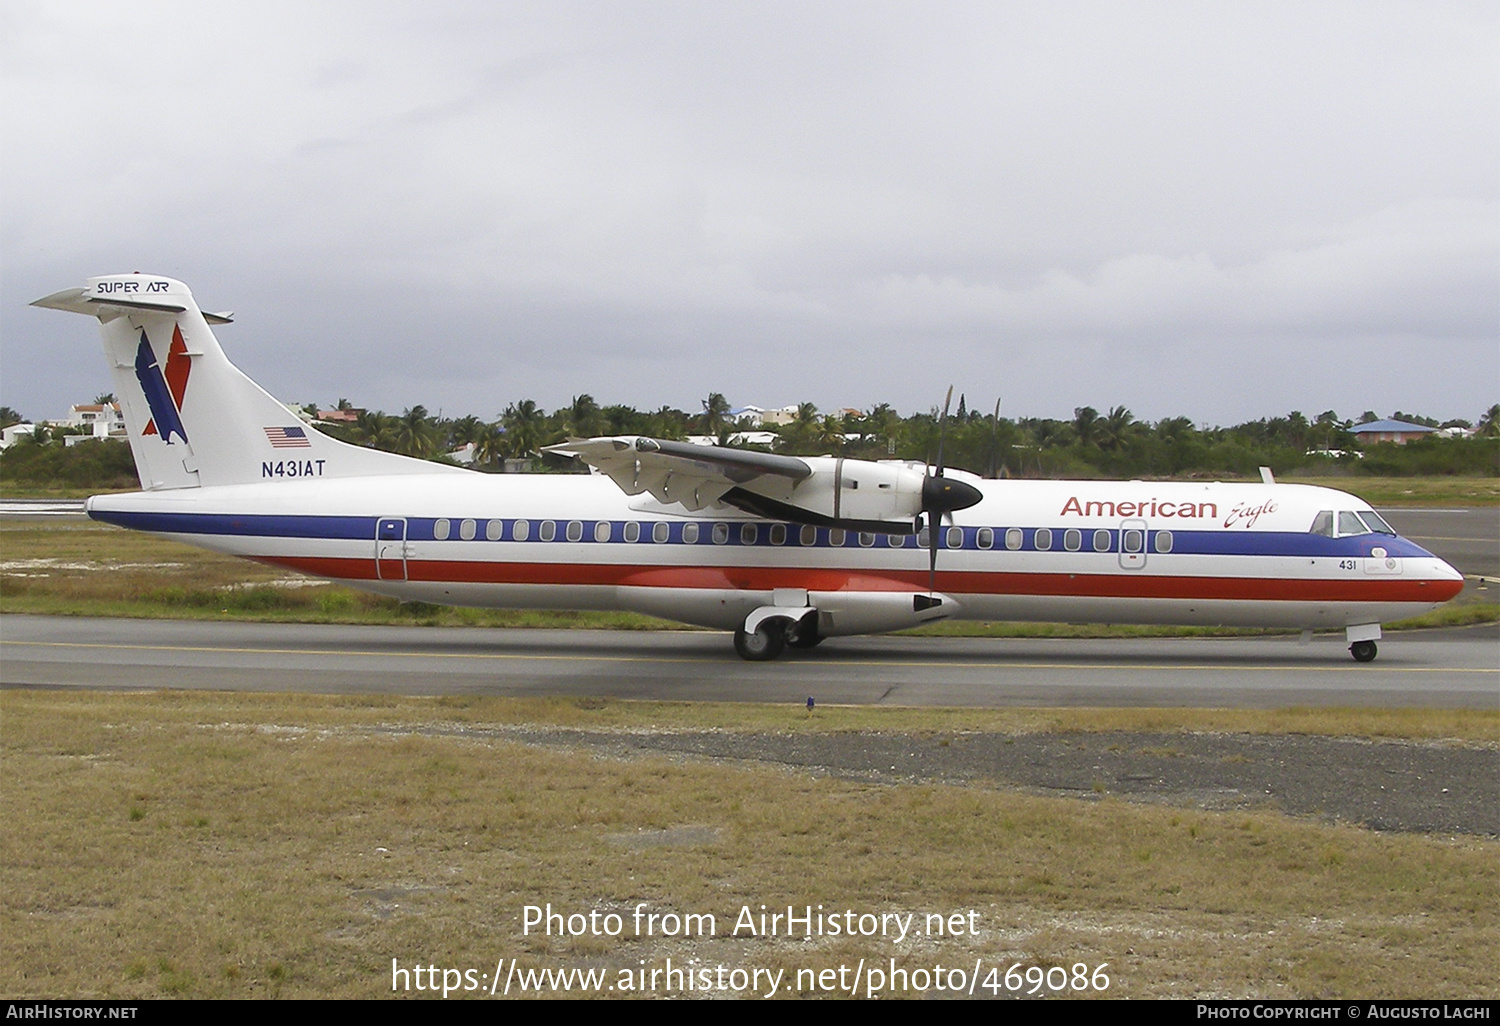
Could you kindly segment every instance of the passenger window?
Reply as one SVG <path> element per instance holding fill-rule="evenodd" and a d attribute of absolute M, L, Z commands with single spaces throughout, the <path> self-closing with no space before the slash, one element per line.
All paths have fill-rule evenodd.
<path fill-rule="evenodd" d="M 980 549 L 989 549 L 993 548 L 994 542 L 994 531 L 990 528 L 986 527 L 980 529 L 977 533 L 977 544 Z"/>
<path fill-rule="evenodd" d="M 611 525 L 609 522 L 599 522 L 595 524 L 594 533 L 594 540 L 597 542 L 609 542 L 612 534 Z"/>
<path fill-rule="evenodd" d="M 486 522 L 485 536 L 488 541 L 497 541 L 502 539 L 503 535 L 503 521 L 496 519 L 492 519 Z"/>
<path fill-rule="evenodd" d="M 1064 546 L 1067 551 L 1076 552 L 1081 549 L 1081 532 L 1077 529 L 1067 529 L 1064 535 Z"/>
<path fill-rule="evenodd" d="M 1051 549 L 1053 542 L 1053 533 L 1051 529 L 1042 528 L 1035 531 L 1033 539 L 1034 547 L 1040 551 L 1046 551 Z"/>
<path fill-rule="evenodd" d="M 919 531 L 917 535 L 917 543 L 919 548 L 925 549 L 930 547 L 930 536 L 929 529 L 924 526 Z"/>
<path fill-rule="evenodd" d="M 804 525 L 801 529 L 799 535 L 799 544 L 803 546 L 815 546 L 817 537 L 817 529 L 810 525 Z"/>
<path fill-rule="evenodd" d="M 512 534 L 513 540 L 518 541 L 526 541 L 529 537 L 529 521 L 525 520 L 516 520 Z"/>
<path fill-rule="evenodd" d="M 697 544 L 700 538 L 700 525 L 696 522 L 689 522 L 683 525 L 681 536 L 684 544 Z"/>
<path fill-rule="evenodd" d="M 654 543 L 661 544 L 666 543 L 669 539 L 670 528 L 666 522 L 658 522 L 653 525 L 652 532 L 652 538 Z"/>
<path fill-rule="evenodd" d="M 451 525 L 449 519 L 437 519 L 434 524 L 434 538 L 439 541 L 448 539 L 450 535 Z"/>
<path fill-rule="evenodd" d="M 758 527 L 754 524 L 742 524 L 740 531 L 740 544 L 750 546 L 755 545 L 758 537 Z"/>
<path fill-rule="evenodd" d="M 892 534 L 887 536 L 887 544 L 892 548 L 902 548 L 906 546 L 908 535 Z"/>
<path fill-rule="evenodd" d="M 583 525 L 577 521 L 569 521 L 566 527 L 566 541 L 575 543 L 581 541 L 583 534 Z"/>
<path fill-rule="evenodd" d="M 846 540 L 846 533 L 843 529 L 833 528 L 828 533 L 829 546 L 839 547 L 844 545 Z"/>
<path fill-rule="evenodd" d="M 476 536 L 477 526 L 475 521 L 471 519 L 464 519 L 460 525 L 460 538 L 463 540 L 471 540 Z"/>
<path fill-rule="evenodd" d="M 963 548 L 964 540 L 964 533 L 962 529 L 955 526 L 948 529 L 945 540 L 945 547 L 951 549 L 959 549 Z"/>
<path fill-rule="evenodd" d="M 1357 515 L 1349 511 L 1340 511 L 1338 515 L 1338 527 L 1340 536 L 1350 536 L 1370 533 L 1369 529 Z"/>
<path fill-rule="evenodd" d="M 1093 547 L 1096 552 L 1105 552 L 1109 551 L 1111 542 L 1110 532 L 1107 530 L 1096 530 L 1093 534 Z"/>
<path fill-rule="evenodd" d="M 1123 551 L 1129 553 L 1138 553 L 1143 551 L 1144 534 L 1140 529 L 1131 529 L 1122 532 L 1121 543 Z"/>
<path fill-rule="evenodd" d="M 1310 533 L 1334 538 L 1334 518 L 1333 511 L 1319 511 L 1316 516 L 1310 529 Z"/>
<path fill-rule="evenodd" d="M 624 532 L 624 540 L 629 543 L 635 543 L 639 541 L 640 537 L 640 524 L 634 521 L 625 523 Z"/>
<path fill-rule="evenodd" d="M 868 547 L 873 546 L 875 539 L 875 534 L 862 532 L 858 536 L 858 542 L 861 547 Z"/>
<path fill-rule="evenodd" d="M 550 520 L 546 520 L 541 523 L 539 533 L 539 539 L 544 542 L 552 542 L 556 536 L 556 523 Z"/>
<path fill-rule="evenodd" d="M 1156 532 L 1155 538 L 1155 548 L 1158 553 L 1171 553 L 1173 545 L 1173 537 L 1170 531 L 1163 530 Z"/>
<path fill-rule="evenodd" d="M 1023 542 L 1023 531 L 1019 528 L 1009 528 L 1005 534 L 1005 546 L 1008 550 L 1015 551 L 1021 549 Z"/>
<path fill-rule="evenodd" d="M 785 524 L 778 523 L 771 525 L 769 533 L 769 540 L 772 545 L 776 546 L 780 546 L 785 544 L 787 536 L 787 529 Z"/>
<path fill-rule="evenodd" d="M 714 523 L 712 530 L 712 540 L 714 544 L 719 545 L 726 544 L 729 538 L 729 525 L 725 523 Z"/>

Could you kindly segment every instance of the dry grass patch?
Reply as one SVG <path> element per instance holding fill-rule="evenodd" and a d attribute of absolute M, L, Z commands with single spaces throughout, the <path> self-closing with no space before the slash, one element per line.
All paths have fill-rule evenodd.
<path fill-rule="evenodd" d="M 877 786 L 767 769 L 649 759 L 616 761 L 448 730 L 454 723 L 505 725 L 560 707 L 383 699 L 181 694 L 137 695 L 7 691 L 0 694 L 3 730 L 0 937 L 5 937 L 0 989 L 15 996 L 377 996 L 389 993 L 391 960 L 488 971 L 500 956 L 539 966 L 604 966 L 611 972 L 672 959 L 796 970 L 895 957 L 912 965 L 1110 962 L 1111 996 L 1493 996 L 1500 867 L 1493 841 L 1386 835 L 1291 820 L 1273 813 L 1225 814 L 1032 797 L 985 787 Z M 908 941 L 727 937 L 743 904 L 875 912 L 979 911 L 979 936 Z M 570 911 L 652 909 L 715 914 L 716 938 L 523 938 L 522 906 L 547 903 Z M 612 718 L 621 730 L 689 715 L 678 707 L 609 703 L 577 714 Z"/>

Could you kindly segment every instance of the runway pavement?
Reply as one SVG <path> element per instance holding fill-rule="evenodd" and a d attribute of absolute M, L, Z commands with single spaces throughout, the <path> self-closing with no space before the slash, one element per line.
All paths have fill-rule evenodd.
<path fill-rule="evenodd" d="M 1388 634 L 1376 663 L 1356 664 L 1348 657 L 1342 635 L 1319 637 L 1304 645 L 1295 637 L 1222 639 L 1018 640 L 884 637 L 833 639 L 814 651 L 768 663 L 746 663 L 735 657 L 726 635 L 698 632 L 630 632 L 363 627 L 7 616 L 0 619 L 0 685 L 11 687 L 175 688 L 325 693 L 572 695 L 642 699 L 828 703 L 962 706 L 1267 707 L 1298 706 L 1500 708 L 1500 626 Z"/>
<path fill-rule="evenodd" d="M 1500 579 L 1500 506 L 1444 509 L 1420 509 L 1382 508 L 1381 513 L 1396 531 L 1448 562 L 1466 575 Z"/>

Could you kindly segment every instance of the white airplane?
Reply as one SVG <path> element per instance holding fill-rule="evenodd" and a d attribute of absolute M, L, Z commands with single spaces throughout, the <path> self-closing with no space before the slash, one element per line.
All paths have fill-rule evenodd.
<path fill-rule="evenodd" d="M 917 463 L 786 456 L 631 437 L 580 439 L 550 448 L 594 467 L 590 476 L 488 475 L 346 444 L 308 427 L 227 360 L 210 327 L 230 317 L 201 312 L 185 284 L 157 275 L 101 276 L 32 304 L 97 317 L 144 491 L 88 499 L 92 517 L 405 600 L 483 607 L 629 610 L 733 632 L 740 656 L 758 661 L 835 636 L 892 631 L 946 618 L 1343 629 L 1355 660 L 1373 660 L 1382 622 L 1428 611 L 1460 593 L 1463 579 L 1451 566 L 1396 533 L 1362 500 L 1339 491 L 1300 485 L 988 480 Z"/>

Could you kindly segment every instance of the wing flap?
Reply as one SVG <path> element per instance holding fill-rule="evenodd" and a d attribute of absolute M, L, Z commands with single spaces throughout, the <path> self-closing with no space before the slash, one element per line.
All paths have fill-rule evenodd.
<path fill-rule="evenodd" d="M 801 459 L 760 452 L 705 446 L 649 438 L 605 437 L 578 439 L 547 447 L 544 451 L 580 459 L 608 477 L 629 496 L 647 493 L 662 504 L 678 504 L 694 512 L 716 504 L 728 491 L 765 476 L 793 483 L 810 477 L 813 469 Z"/>

